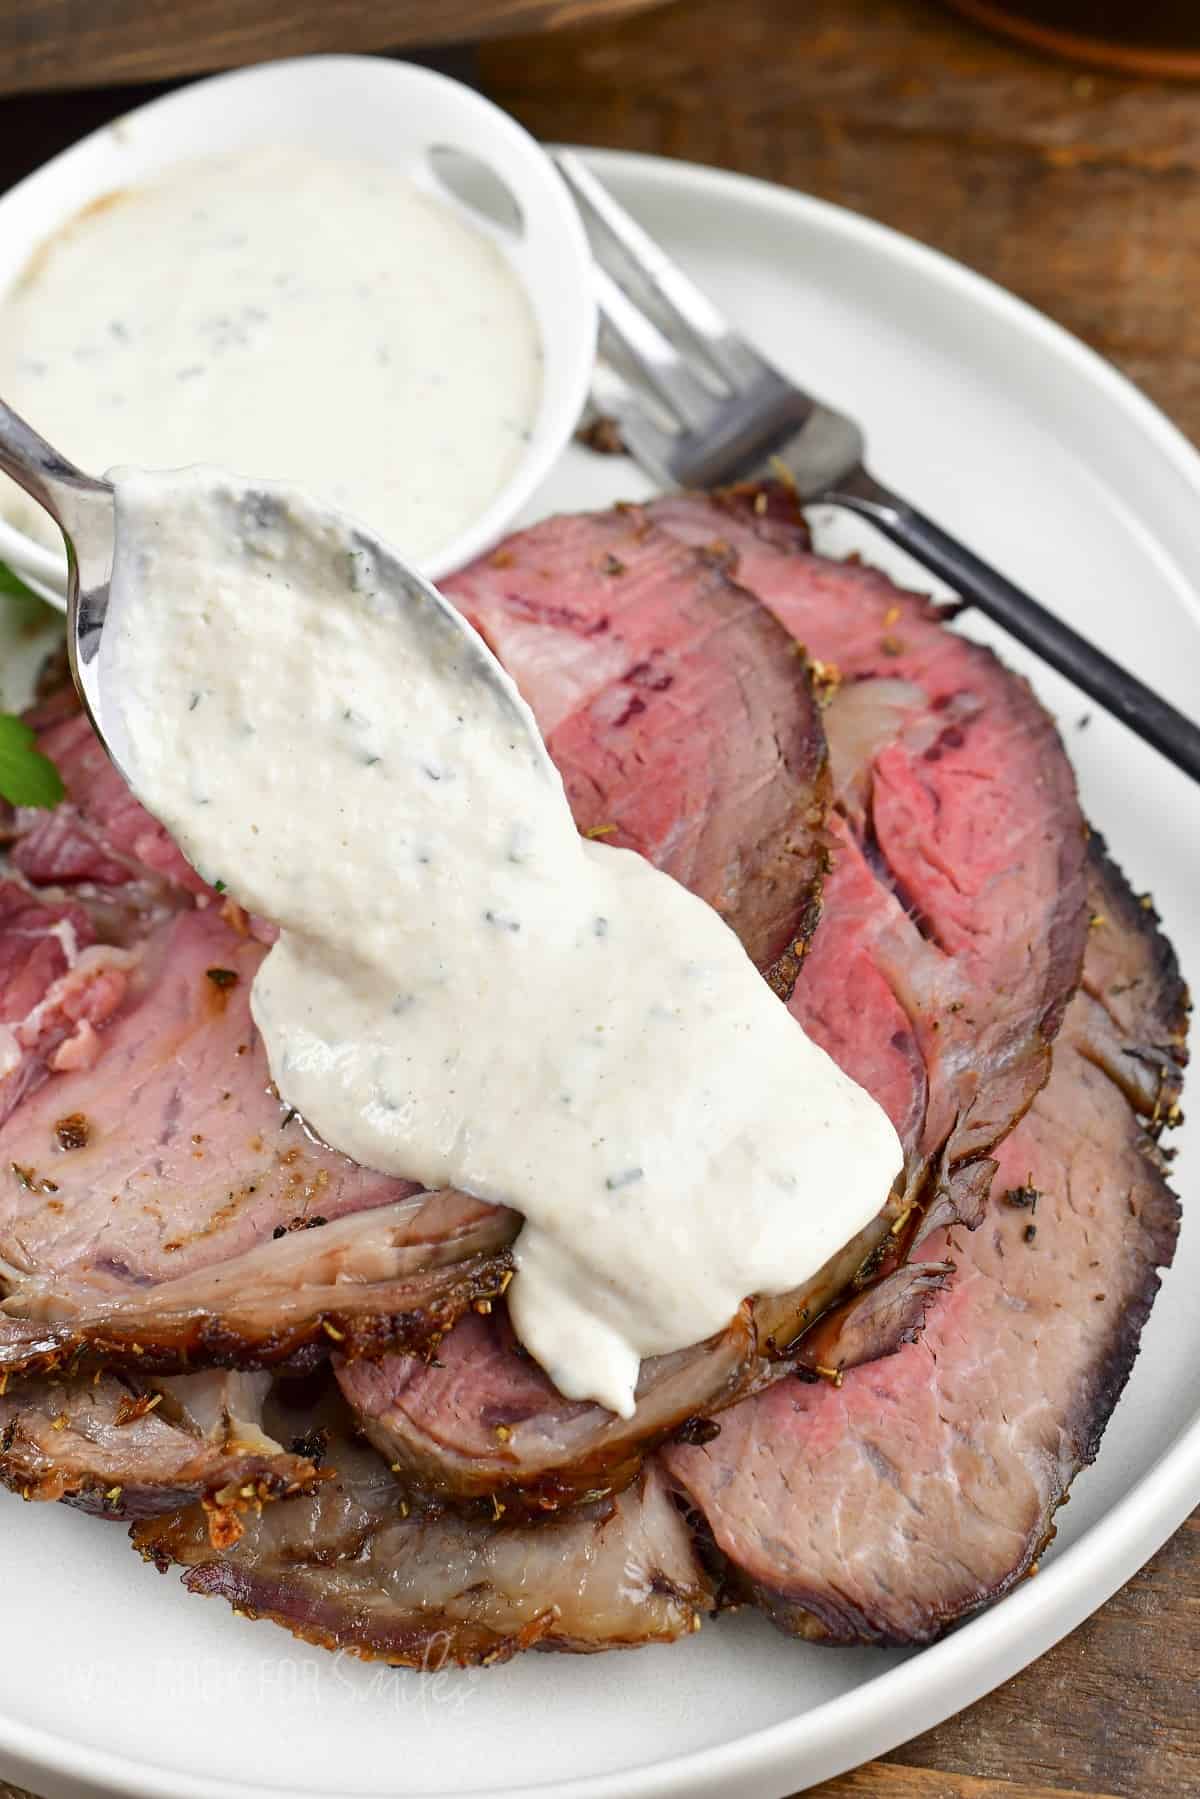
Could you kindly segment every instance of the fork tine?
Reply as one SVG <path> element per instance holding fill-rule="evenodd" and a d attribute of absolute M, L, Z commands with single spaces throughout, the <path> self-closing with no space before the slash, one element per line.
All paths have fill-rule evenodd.
<path fill-rule="evenodd" d="M 748 385 L 767 371 L 768 365 L 730 326 L 718 309 L 615 200 L 572 151 L 553 151 L 554 160 L 576 199 L 596 219 L 662 307 L 666 318 L 683 332 L 716 371 L 734 389 Z"/>
<path fill-rule="evenodd" d="M 594 419 L 610 421 L 617 425 L 624 450 L 656 481 L 669 488 L 677 485 L 672 462 L 681 438 L 665 421 L 665 416 L 654 418 L 647 406 L 647 390 L 635 366 L 631 365 L 607 325 L 602 323 L 600 350 L 593 369 L 588 407 Z"/>
<path fill-rule="evenodd" d="M 699 430 L 711 418 L 718 402 L 714 396 L 694 374 L 674 345 L 625 293 L 605 270 L 597 266 L 594 272 L 597 296 L 604 322 L 638 372 L 685 428 Z"/>
<path fill-rule="evenodd" d="M 623 399 L 609 408 L 619 428 L 623 442 L 636 463 L 656 481 L 669 488 L 677 485 L 673 470 L 672 456 L 676 441 L 672 434 L 663 430 L 651 420 L 641 405 L 634 399 Z"/>

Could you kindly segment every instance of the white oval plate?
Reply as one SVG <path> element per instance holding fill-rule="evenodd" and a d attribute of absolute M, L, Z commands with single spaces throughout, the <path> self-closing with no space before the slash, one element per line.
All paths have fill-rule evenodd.
<path fill-rule="evenodd" d="M 587 1658 L 526 1657 L 500 1669 L 419 1674 L 355 1665 L 195 1599 L 133 1558 L 122 1532 L 60 1508 L 0 1500 L 0 1569 L 6 1626 L 0 1646 L 0 1765 L 51 1799 L 97 1790 L 201 1799 L 272 1794 L 603 1799 L 774 1799 L 854 1765 L 931 1726 L 1030 1662 L 1127 1580 L 1200 1499 L 1200 1438 L 1191 1372 L 1200 1364 L 1200 1235 L 1190 1220 L 1097 1466 L 1081 1477 L 1040 1576 L 944 1643 L 915 1656 L 821 1649 L 785 1640 L 758 1617 L 728 1617 L 677 1646 Z M 595 169 L 773 357 L 866 420 L 878 470 L 1179 703 L 1200 708 L 1200 460 L 1168 423 L 1104 363 L 1025 306 L 929 251 L 841 211 L 759 183 L 666 161 L 598 153 Z M 1152 888 L 1186 966 L 1200 967 L 1200 836 L 1196 790 L 1057 679 L 1005 648 L 1060 716 L 1087 804 L 1136 886 Z M 528 515 L 646 491 L 633 469 L 572 448 Z M 859 543 L 903 566 L 842 521 L 822 533 L 837 548 Z M 1182 1189 L 1195 1178 L 1195 1135 L 1175 1165 Z"/>

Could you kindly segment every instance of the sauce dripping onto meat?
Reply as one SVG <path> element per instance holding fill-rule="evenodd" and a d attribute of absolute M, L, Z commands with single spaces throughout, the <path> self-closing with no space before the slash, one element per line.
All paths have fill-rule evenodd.
<path fill-rule="evenodd" d="M 368 1167 L 466 1191 L 524 1214 L 509 1301 L 516 1332 L 564 1393 L 631 1414 L 641 1359 L 692 1344 L 726 1325 L 745 1296 L 796 1288 L 878 1212 L 902 1163 L 899 1141 L 883 1110 L 815 1045 L 768 987 L 717 912 L 632 852 L 581 839 L 531 713 L 484 646 L 441 599 L 420 593 L 345 520 L 281 486 L 245 483 L 204 469 L 172 474 L 116 473 L 117 548 L 101 673 L 114 715 L 105 728 L 141 800 L 166 823 L 198 870 L 282 928 L 255 981 L 251 1003 L 281 1095 L 330 1143 Z"/>

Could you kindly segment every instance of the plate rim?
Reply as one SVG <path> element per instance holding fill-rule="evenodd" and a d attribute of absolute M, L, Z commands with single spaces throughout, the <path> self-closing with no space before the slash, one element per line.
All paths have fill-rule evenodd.
<path fill-rule="evenodd" d="M 1105 1603 L 1169 1538 L 1200 1501 L 1200 1412 L 1198 1408 L 1173 1442 L 1115 1504 L 1041 1573 L 943 1640 L 807 1711 L 703 1749 L 615 1772 L 478 1790 L 460 1799 L 629 1799 L 716 1799 L 736 1776 L 745 1799 L 782 1791 L 800 1778 L 803 1790 L 883 1754 L 967 1707 L 1037 1659 Z M 1177 426 L 1115 366 L 1030 303 L 945 253 L 876 220 L 769 180 L 682 159 L 636 151 L 580 146 L 576 150 L 601 174 L 653 184 L 693 201 L 720 191 L 735 204 L 744 199 L 857 243 L 955 290 L 973 307 L 1014 323 L 1114 402 L 1200 499 L 1200 454 Z M 278 1784 L 235 1782 L 138 1761 L 11 1719 L 0 1706 L 0 1755 L 21 1769 L 15 1776 L 75 1781 L 88 1793 L 103 1790 L 151 1799 L 264 1799 L 283 1790 Z M 363 1799 L 360 1791 L 328 1789 L 323 1799 Z"/>

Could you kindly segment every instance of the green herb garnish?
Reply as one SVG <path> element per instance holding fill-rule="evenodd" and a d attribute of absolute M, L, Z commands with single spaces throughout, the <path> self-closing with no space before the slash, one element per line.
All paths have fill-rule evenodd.
<path fill-rule="evenodd" d="M 20 717 L 0 712 L 0 794 L 13 805 L 50 809 L 58 805 L 64 796 L 63 782 L 54 764 L 37 750 L 35 733 Z"/>

